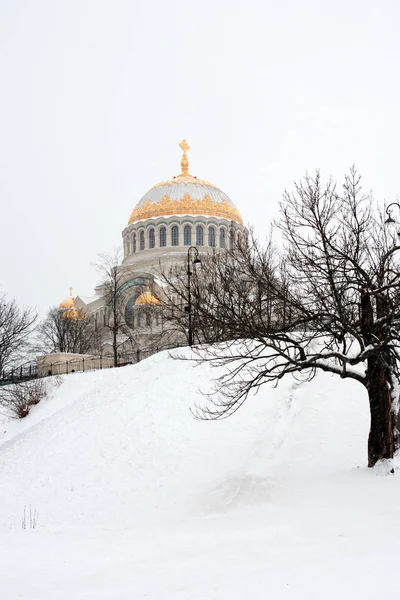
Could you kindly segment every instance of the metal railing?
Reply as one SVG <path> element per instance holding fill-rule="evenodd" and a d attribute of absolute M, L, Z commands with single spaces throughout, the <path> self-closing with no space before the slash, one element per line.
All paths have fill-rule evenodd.
<path fill-rule="evenodd" d="M 21 366 L 0 372 L 0 386 L 27 381 L 41 377 L 46 377 L 58 374 L 71 374 L 77 372 L 84 372 L 125 366 L 137 363 L 161 351 L 168 350 L 182 346 L 182 344 L 173 344 L 141 349 L 130 352 L 119 354 L 117 365 L 114 365 L 114 360 L 112 355 L 89 356 L 69 359 L 64 361 L 60 360 L 53 363 L 46 363 L 41 369 L 36 362 L 25 363 Z M 43 369 L 44 372 L 39 372 Z"/>
<path fill-rule="evenodd" d="M 28 362 L 30 363 L 25 363 L 16 368 L 9 369 L 8 371 L 4 370 L 0 372 L 0 385 L 5 385 L 17 382 L 28 381 L 34 379 L 38 377 L 38 366 L 36 362 Z"/>

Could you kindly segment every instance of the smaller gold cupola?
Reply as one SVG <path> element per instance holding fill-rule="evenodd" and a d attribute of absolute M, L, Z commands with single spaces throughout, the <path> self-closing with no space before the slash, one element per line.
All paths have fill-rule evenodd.
<path fill-rule="evenodd" d="M 72 295 L 72 289 L 73 291 L 72 285 L 69 289 L 71 294 L 59 304 L 59 309 L 61 313 L 61 318 L 67 320 L 83 320 L 85 317 L 84 313 L 80 310 L 75 308 L 75 299 Z"/>
<path fill-rule="evenodd" d="M 135 302 L 135 306 L 160 306 L 161 304 L 160 300 L 151 292 L 150 283 L 148 283 L 145 292 L 141 293 L 138 297 Z"/>
<path fill-rule="evenodd" d="M 70 291 L 70 295 L 61 302 L 59 306 L 59 309 L 67 309 L 74 308 L 74 298 L 72 295 L 72 290 L 73 290 L 72 286 L 70 286 L 69 291 Z"/>

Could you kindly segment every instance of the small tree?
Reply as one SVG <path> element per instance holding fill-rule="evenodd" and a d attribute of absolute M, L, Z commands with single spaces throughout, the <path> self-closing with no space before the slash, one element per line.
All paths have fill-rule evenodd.
<path fill-rule="evenodd" d="M 31 308 L 19 308 L 14 300 L 9 301 L 4 294 L 0 296 L 0 373 L 26 353 L 28 345 L 28 340 L 33 330 L 37 317 L 36 313 Z"/>
<path fill-rule="evenodd" d="M 132 331 L 125 322 L 124 307 L 124 297 L 121 291 L 121 287 L 126 279 L 127 273 L 127 268 L 121 269 L 121 253 L 118 249 L 113 255 L 100 254 L 98 261 L 95 265 L 101 277 L 100 289 L 106 306 L 110 312 L 110 318 L 106 319 L 102 327 L 111 334 L 111 340 L 113 355 L 114 366 L 118 366 L 118 353 L 120 348 L 129 341 L 133 344 Z"/>
<path fill-rule="evenodd" d="M 392 458 L 399 445 L 399 387 L 400 293 L 399 244 L 385 228 L 383 217 L 375 206 L 370 195 L 362 192 L 359 175 L 352 168 L 340 191 L 332 179 L 323 186 L 319 173 L 314 177 L 307 176 L 295 188 L 294 193 L 286 192 L 281 205 L 281 218 L 275 225 L 282 234 L 283 246 L 280 250 L 270 243 L 264 250 L 252 236 L 236 251 L 224 257 L 220 254 L 209 267 L 206 299 L 199 293 L 194 300 L 197 312 L 209 328 L 223 332 L 223 341 L 197 350 L 198 359 L 229 367 L 216 382 L 215 392 L 206 406 L 198 407 L 199 418 L 218 419 L 228 417 L 241 406 L 250 392 L 267 382 L 277 383 L 288 374 L 303 373 L 309 380 L 320 370 L 359 382 L 368 392 L 371 420 L 368 444 L 368 465 L 373 466 L 378 460 Z"/>
<path fill-rule="evenodd" d="M 96 329 L 95 322 L 93 315 L 79 315 L 83 318 L 68 318 L 68 313 L 61 311 L 55 307 L 50 309 L 45 319 L 38 327 L 37 334 L 38 342 L 37 347 L 39 351 L 46 353 L 55 353 L 62 352 L 84 354 L 98 352 L 100 345 L 100 336 Z"/>

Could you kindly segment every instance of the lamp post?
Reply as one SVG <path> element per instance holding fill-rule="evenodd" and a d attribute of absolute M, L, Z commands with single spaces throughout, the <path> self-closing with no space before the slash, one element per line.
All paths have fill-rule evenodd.
<path fill-rule="evenodd" d="M 188 248 L 187 255 L 187 272 L 188 304 L 187 308 L 188 316 L 188 340 L 189 346 L 193 346 L 193 339 L 192 316 L 191 293 L 191 278 L 192 274 L 191 267 L 201 265 L 201 261 L 199 257 L 199 252 L 196 246 L 192 246 Z"/>
<path fill-rule="evenodd" d="M 396 201 L 389 204 L 386 209 L 386 214 L 387 212 L 388 217 L 385 222 L 385 225 L 389 227 L 396 225 L 398 226 L 398 222 L 392 217 L 392 213 L 393 209 L 394 206 L 398 208 L 400 214 L 400 203 Z M 400 232 L 397 226 L 397 234 L 400 238 Z"/>

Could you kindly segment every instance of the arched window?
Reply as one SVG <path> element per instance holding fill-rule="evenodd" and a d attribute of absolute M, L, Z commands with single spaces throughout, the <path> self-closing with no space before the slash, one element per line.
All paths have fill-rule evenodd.
<path fill-rule="evenodd" d="M 157 327 L 159 324 L 159 317 L 157 313 L 155 315 L 155 323 Z"/>
<path fill-rule="evenodd" d="M 125 321 L 128 326 L 132 328 L 134 327 L 134 307 L 138 294 L 132 296 L 128 301 L 125 308 Z"/>
<path fill-rule="evenodd" d="M 160 246 L 161 247 L 165 247 L 166 245 L 166 227 L 161 227 L 159 232 Z"/>
<path fill-rule="evenodd" d="M 140 249 L 141 251 L 145 249 L 145 235 L 144 230 L 142 230 L 139 235 L 140 235 Z"/>
<path fill-rule="evenodd" d="M 137 327 L 141 327 L 141 314 L 140 311 L 137 317 Z"/>
<path fill-rule="evenodd" d="M 153 227 L 149 232 L 149 248 L 155 248 L 155 231 Z"/>
<path fill-rule="evenodd" d="M 191 234 L 192 230 L 191 226 L 187 225 L 184 228 L 184 245 L 186 246 L 190 246 L 192 242 L 191 241 Z"/>
<path fill-rule="evenodd" d="M 242 237 L 240 233 L 238 233 L 237 236 L 236 240 L 237 242 L 237 246 L 240 247 L 242 243 Z"/>
<path fill-rule="evenodd" d="M 222 228 L 220 230 L 220 248 L 223 248 L 224 250 L 226 243 L 226 235 L 225 230 L 226 229 Z"/>
<path fill-rule="evenodd" d="M 171 245 L 174 246 L 178 246 L 179 244 L 179 232 L 178 225 L 177 227 L 176 225 L 171 228 Z"/>
<path fill-rule="evenodd" d="M 215 247 L 215 228 L 211 226 L 210 226 L 208 230 L 208 243 L 209 247 Z"/>
<path fill-rule="evenodd" d="M 199 224 L 196 228 L 196 245 L 199 246 L 203 246 L 204 244 L 204 230 L 202 226 L 200 225 Z"/>
<path fill-rule="evenodd" d="M 133 253 L 136 253 L 137 248 L 136 245 L 136 234 L 133 234 L 132 238 L 133 248 Z"/>
<path fill-rule="evenodd" d="M 235 231 L 231 230 L 230 235 L 229 244 L 230 250 L 233 250 L 234 246 L 234 232 Z"/>
<path fill-rule="evenodd" d="M 146 312 L 146 326 L 150 326 L 151 324 L 151 320 L 150 313 L 148 312 Z"/>

